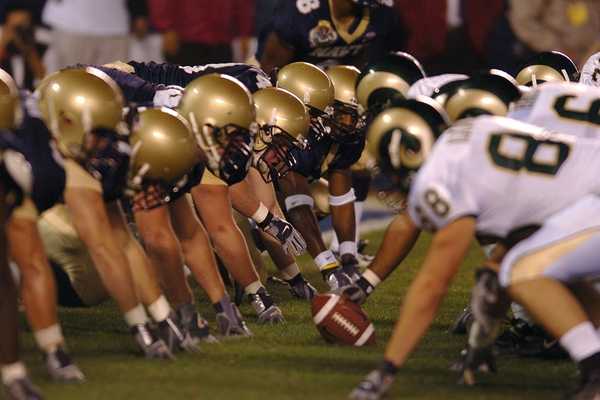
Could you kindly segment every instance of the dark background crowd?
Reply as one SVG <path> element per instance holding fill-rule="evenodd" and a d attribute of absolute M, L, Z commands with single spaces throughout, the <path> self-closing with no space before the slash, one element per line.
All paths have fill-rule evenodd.
<path fill-rule="evenodd" d="M 289 0 L 0 0 L 0 17 L 3 22 L 0 38 L 0 66 L 11 73 L 21 86 L 30 88 L 47 73 L 74 63 L 105 63 L 119 59 L 166 61 L 187 65 L 248 60 L 253 55 L 258 34 L 269 22 L 279 1 L 295 1 Z M 581 65 L 590 54 L 600 50 L 600 0 L 395 0 L 395 10 L 400 16 L 408 37 L 405 50 L 421 60 L 429 74 L 452 72 L 467 72 L 492 66 L 513 72 L 531 53 L 547 50 L 562 50 Z"/>

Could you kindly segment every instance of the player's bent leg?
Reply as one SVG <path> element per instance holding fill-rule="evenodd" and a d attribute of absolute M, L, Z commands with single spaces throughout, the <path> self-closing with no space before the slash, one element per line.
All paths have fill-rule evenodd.
<path fill-rule="evenodd" d="M 351 282 L 350 278 L 345 274 L 331 250 L 327 249 L 323 241 L 321 233 L 315 215 L 313 211 L 314 201 L 310 193 L 310 189 L 306 178 L 294 172 L 290 172 L 279 181 L 279 189 L 285 207 L 286 213 L 290 221 L 300 232 L 305 239 L 307 244 L 308 251 L 313 258 L 315 263 L 321 272 L 324 279 L 331 289 L 335 290 L 343 286 L 349 285 Z"/>
<path fill-rule="evenodd" d="M 109 219 L 115 237 L 120 247 L 124 249 L 132 275 L 134 284 L 142 302 L 147 308 L 150 315 L 157 324 L 159 337 L 165 342 L 171 351 L 175 351 L 181 349 L 189 351 L 197 351 L 196 345 L 185 343 L 185 336 L 178 324 L 177 318 L 168 301 L 161 291 L 158 281 L 157 272 L 139 243 L 134 237 L 127 225 L 119 202 L 113 202 L 107 206 Z"/>
<path fill-rule="evenodd" d="M 114 238 L 111 226 L 109 222 L 106 208 L 99 188 L 69 186 L 68 182 L 65 194 L 65 201 L 73 217 L 73 224 L 81 239 L 85 244 L 96 267 L 103 283 L 109 293 L 116 301 L 139 347 L 148 358 L 173 358 L 171 353 L 164 342 L 153 334 L 149 326 L 149 319 L 143 306 L 138 299 L 126 256 Z"/>
<path fill-rule="evenodd" d="M 24 363 L 20 360 L 18 352 L 19 345 L 18 340 L 18 293 L 7 260 L 8 250 L 6 244 L 6 237 L 3 232 L 0 236 L 0 323 L 0 331 L 0 376 L 5 395 L 9 400 L 42 400 L 41 392 L 33 385 L 28 376 Z M 2 226 L 6 223 L 2 217 Z M 4 209 L 0 213 L 4 217 Z"/>
<path fill-rule="evenodd" d="M 523 305 L 533 318 L 558 340 L 581 370 L 583 384 L 576 398 L 591 398 L 595 395 L 600 395 L 600 339 L 592 322 L 583 305 L 567 285 L 598 275 L 597 255 L 600 244 L 600 201 L 590 195 L 547 220 L 543 227 L 530 237 L 521 242 L 508 252 L 502 264 L 500 272 L 501 283 L 506 286 L 509 294 L 514 300 Z"/>
<path fill-rule="evenodd" d="M 37 227 L 37 212 L 28 213 L 22 207 L 15 211 L 8 225 L 8 233 L 11 256 L 20 268 L 22 275 L 22 295 L 26 310 L 28 320 L 32 328 L 37 345 L 44 354 L 46 367 L 52 379 L 67 382 L 82 382 L 86 377 L 72 360 L 66 349 L 65 342 L 58 319 L 57 310 L 57 293 L 53 274 L 44 250 Z M 32 203 L 26 203 L 33 207 Z"/>
<path fill-rule="evenodd" d="M 175 307 L 184 304 L 193 302 L 193 296 L 184 274 L 183 267 L 183 260 L 180 247 L 170 222 L 168 207 L 160 207 L 155 209 L 138 211 L 134 213 L 135 222 L 147 255 L 153 263 L 160 278 L 161 286 L 171 304 Z"/>
<path fill-rule="evenodd" d="M 192 189 L 191 193 L 195 204 L 203 223 L 207 230 L 215 250 L 237 282 L 241 284 L 251 301 L 261 323 L 274 323 L 284 321 L 280 310 L 275 304 L 273 300 L 264 287 L 250 258 L 247 245 L 239 229 L 235 224 L 232 214 L 227 186 L 217 185 L 200 184 Z"/>
<path fill-rule="evenodd" d="M 225 290 L 224 284 L 218 271 L 217 266 L 207 233 L 195 214 L 187 197 L 182 197 L 169 205 L 171 220 L 180 243 L 186 264 L 190 269 L 197 281 L 207 294 L 216 312 L 216 318 L 220 333 L 225 336 L 241 335 L 246 336 L 252 335 L 243 320 L 237 316 L 240 314 L 233 311 L 238 309 L 230 300 Z M 191 303 L 182 305 L 177 308 L 177 313 L 183 326 L 194 336 L 206 341 L 215 341 L 208 329 L 208 324 L 198 313 L 194 305 Z"/>

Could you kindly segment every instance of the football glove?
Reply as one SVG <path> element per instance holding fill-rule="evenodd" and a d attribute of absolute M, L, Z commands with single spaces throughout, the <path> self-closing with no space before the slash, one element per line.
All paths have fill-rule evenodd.
<path fill-rule="evenodd" d="M 153 100 L 153 105 L 156 107 L 162 107 L 173 108 L 177 107 L 181 99 L 183 92 L 183 88 L 175 85 L 170 85 L 172 86 L 167 86 L 163 89 L 156 90 Z"/>
<path fill-rule="evenodd" d="M 351 301 L 359 305 L 363 304 L 367 299 L 368 297 L 373 291 L 375 289 L 364 277 L 360 276 L 360 277 L 357 281 L 350 285 L 342 287 L 335 292 L 339 294 L 343 295 Z"/>
<path fill-rule="evenodd" d="M 469 346 L 461 351 L 460 359 L 451 367 L 452 370 L 459 372 L 459 383 L 471 386 L 476 383 L 475 375 L 477 372 L 486 373 L 493 372 L 494 374 L 497 370 L 494 353 L 491 346 L 480 348 L 475 348 Z"/>
<path fill-rule="evenodd" d="M 263 222 L 257 224 L 260 229 L 280 242 L 285 252 L 292 256 L 301 256 L 306 250 L 307 246 L 305 241 L 301 234 L 287 221 L 276 216 L 269 212 L 269 213 Z"/>
<path fill-rule="evenodd" d="M 349 395 L 349 399 L 354 400 L 379 400 L 386 394 L 394 380 L 394 375 L 386 373 L 380 367 L 370 372 Z"/>

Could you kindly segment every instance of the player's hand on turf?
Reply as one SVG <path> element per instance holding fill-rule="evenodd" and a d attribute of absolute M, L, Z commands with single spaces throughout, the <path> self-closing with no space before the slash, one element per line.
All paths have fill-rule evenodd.
<path fill-rule="evenodd" d="M 368 296 L 367 292 L 360 286 L 356 283 L 342 287 L 335 291 L 336 294 L 343 295 L 351 301 L 361 306 L 366 300 Z"/>
<path fill-rule="evenodd" d="M 475 321 L 477 321 L 485 331 L 490 333 L 499 328 L 499 325 L 506 312 L 509 302 L 504 290 L 499 283 L 498 274 L 489 268 L 483 267 L 476 270 L 476 282 L 472 292 L 471 303 L 471 307 Z"/>
<path fill-rule="evenodd" d="M 459 383 L 471 386 L 476 383 L 476 373 L 487 373 L 491 372 L 495 373 L 497 371 L 494 353 L 492 345 L 477 348 L 469 346 L 461 351 L 460 359 L 451 367 L 451 369 L 460 373 Z"/>
<path fill-rule="evenodd" d="M 260 228 L 266 233 L 273 237 L 280 242 L 285 252 L 292 256 L 298 256 L 302 254 L 306 251 L 307 246 L 305 241 L 301 234 L 290 223 L 285 220 L 271 214 L 272 217 L 268 221 L 268 223 L 263 226 L 259 225 Z"/>
<path fill-rule="evenodd" d="M 394 380 L 394 376 L 390 374 L 386 374 L 383 370 L 378 368 L 370 372 L 349 395 L 349 400 L 380 400 L 386 393 Z"/>

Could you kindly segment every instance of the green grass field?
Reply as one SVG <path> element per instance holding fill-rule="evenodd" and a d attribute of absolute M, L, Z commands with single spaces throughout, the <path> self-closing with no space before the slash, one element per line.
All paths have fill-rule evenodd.
<path fill-rule="evenodd" d="M 299 399 L 303 400 L 330 399 L 344 399 L 361 377 L 380 361 L 384 346 L 398 313 L 398 307 L 408 285 L 424 256 L 428 238 L 421 240 L 406 264 L 377 290 L 365 307 L 377 330 L 378 344 L 374 347 L 360 349 L 327 345 L 318 334 L 312 323 L 309 304 L 291 299 L 286 289 L 280 286 L 269 287 L 282 308 L 287 320 L 285 325 L 262 327 L 250 322 L 255 338 L 228 341 L 221 344 L 205 345 L 200 355 L 179 354 L 175 362 L 147 361 L 135 355 L 135 347 L 113 303 L 92 309 L 61 311 L 61 318 L 70 349 L 89 380 L 85 385 L 67 386 L 49 382 L 30 334 L 23 335 L 23 352 L 29 368 L 36 382 L 50 399 L 118 400 L 123 399 L 163 400 L 188 399 Z M 505 357 L 499 360 L 499 374 L 482 378 L 479 386 L 472 388 L 456 386 L 456 374 L 447 369 L 464 344 L 464 337 L 449 335 L 447 330 L 454 318 L 466 304 L 474 268 L 482 258 L 475 246 L 431 330 L 418 351 L 400 373 L 389 398 L 396 399 L 557 399 L 575 383 L 575 368 L 567 361 L 545 361 Z M 302 258 L 306 275 L 322 291 L 324 287 L 317 273 L 313 271 L 307 259 Z M 201 297 L 200 310 L 212 323 L 214 315 L 207 302 Z M 381 236 L 380 232 L 369 235 L 372 251 L 378 247 Z M 249 322 L 255 320 L 247 304 L 241 309 Z"/>

